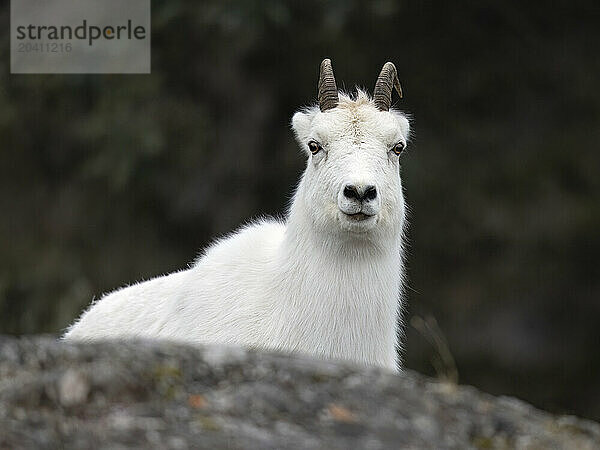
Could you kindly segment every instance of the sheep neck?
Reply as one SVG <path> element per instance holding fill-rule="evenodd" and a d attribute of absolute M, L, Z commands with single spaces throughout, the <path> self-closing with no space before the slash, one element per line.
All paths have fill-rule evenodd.
<path fill-rule="evenodd" d="M 333 233 L 326 235 L 315 232 L 299 209 L 292 206 L 287 223 L 286 233 L 281 247 L 276 270 L 283 293 L 276 306 L 276 323 L 280 319 L 284 347 L 346 359 L 357 359 L 390 366 L 390 355 L 397 342 L 398 320 L 402 274 L 401 237 L 400 233 L 384 245 L 379 245 L 371 239 L 354 238 Z M 283 324 L 294 323 L 292 328 Z"/>

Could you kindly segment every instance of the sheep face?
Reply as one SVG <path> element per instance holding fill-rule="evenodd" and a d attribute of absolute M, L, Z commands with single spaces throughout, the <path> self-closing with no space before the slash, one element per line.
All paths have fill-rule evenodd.
<path fill-rule="evenodd" d="M 299 144 L 308 156 L 307 167 L 297 193 L 310 222 L 323 232 L 334 230 L 349 235 L 371 235 L 378 232 L 397 232 L 403 227 L 404 203 L 400 174 L 400 154 L 406 146 L 409 134 L 409 122 L 403 114 L 394 110 L 380 111 L 363 91 L 359 91 L 355 99 L 341 93 L 336 107 L 323 112 L 316 107 L 298 112 L 293 116 L 292 126 Z"/>

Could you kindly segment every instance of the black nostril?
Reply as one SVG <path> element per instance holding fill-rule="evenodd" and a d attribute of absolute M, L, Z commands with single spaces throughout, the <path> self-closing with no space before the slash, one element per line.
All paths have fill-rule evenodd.
<path fill-rule="evenodd" d="M 374 200 L 377 196 L 377 191 L 375 187 L 376 186 L 368 186 L 365 191 L 363 195 L 363 200 Z"/>
<path fill-rule="evenodd" d="M 351 199 L 353 198 L 357 200 L 361 200 L 361 198 L 356 187 L 351 185 L 348 185 L 344 187 L 344 191 L 343 192 L 344 196 Z"/>

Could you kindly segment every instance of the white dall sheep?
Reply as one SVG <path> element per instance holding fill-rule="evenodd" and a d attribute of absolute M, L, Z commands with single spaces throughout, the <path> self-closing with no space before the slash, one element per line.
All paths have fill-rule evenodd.
<path fill-rule="evenodd" d="M 251 224 L 212 244 L 191 268 L 117 290 L 96 301 L 70 328 L 63 338 L 86 341 L 109 338 L 160 338 L 191 343 L 219 343 L 310 354 L 397 369 L 403 277 L 402 248 L 405 207 L 399 169 L 399 156 L 405 148 L 409 133 L 409 123 L 404 114 L 390 109 L 393 86 L 401 93 L 395 66 L 389 62 L 384 65 L 375 87 L 373 99 L 359 89 L 355 97 L 338 92 L 330 62 L 327 58 L 321 65 L 319 84 L 319 105 L 294 113 L 292 125 L 297 141 L 309 160 L 284 222 L 266 220 Z"/>

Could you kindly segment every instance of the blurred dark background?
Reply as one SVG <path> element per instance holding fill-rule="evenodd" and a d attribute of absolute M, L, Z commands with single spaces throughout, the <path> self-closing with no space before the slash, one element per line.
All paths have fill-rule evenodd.
<path fill-rule="evenodd" d="M 391 1 L 153 1 L 152 75 L 10 75 L 8 37 L 9 4 L 0 6 L 5 44 L 0 49 L 0 333 L 58 333 L 95 297 L 124 284 L 183 268 L 212 237 L 228 232 L 252 216 L 282 213 L 305 163 L 290 133 L 289 121 L 295 109 L 314 101 L 319 62 L 331 56 L 339 86 L 349 89 L 358 84 L 371 90 L 382 64 L 389 59 L 397 65 L 406 97 L 396 105 L 413 116 L 414 139 L 402 162 L 402 174 L 411 211 L 408 265 L 406 366 L 433 375 L 437 350 L 409 323 L 418 324 L 418 317 L 434 317 L 456 363 L 461 380 L 495 394 L 513 394 L 546 409 L 600 419 L 600 264 L 600 153 L 600 5 L 597 1 L 515 2 L 472 1 L 453 6 L 449 2 Z"/>

